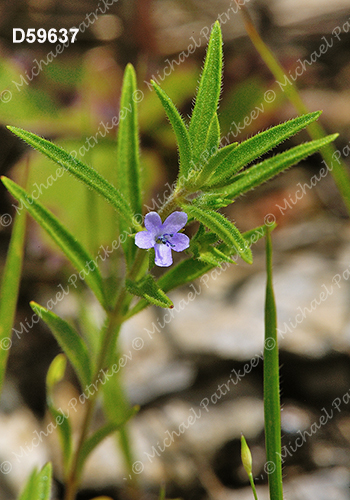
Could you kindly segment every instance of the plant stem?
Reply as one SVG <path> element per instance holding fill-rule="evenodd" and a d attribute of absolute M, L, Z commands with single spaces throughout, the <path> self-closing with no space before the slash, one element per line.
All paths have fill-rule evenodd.
<path fill-rule="evenodd" d="M 93 380 L 93 384 L 97 384 L 100 371 L 107 365 L 108 356 L 114 352 L 115 345 L 120 328 L 123 321 L 123 311 L 125 300 L 127 296 L 127 292 L 124 286 L 120 291 L 118 299 L 112 311 L 107 312 L 108 316 L 108 325 L 105 330 L 104 338 L 101 344 L 101 348 L 96 366 L 96 371 Z M 96 390 L 87 401 L 87 409 L 84 418 L 75 454 L 71 465 L 66 487 L 65 500 L 75 500 L 76 492 L 79 484 L 80 476 L 80 455 L 87 436 L 95 407 L 95 403 L 98 394 Z M 138 250 L 134 263 L 127 276 L 131 279 L 136 277 L 148 253 Z"/>
<path fill-rule="evenodd" d="M 264 42 L 255 28 L 249 13 L 247 7 L 239 4 L 247 33 L 255 47 L 270 70 L 276 79 L 277 84 L 283 80 L 283 90 L 290 101 L 298 112 L 302 114 L 310 113 L 302 100 L 294 83 L 289 79 L 284 70 L 277 60 L 274 55 Z M 334 180 L 346 206 L 348 212 L 350 215 L 350 176 L 346 165 L 339 159 L 333 162 L 333 155 L 338 150 L 331 144 L 322 147 L 321 154 L 327 167 L 332 173 Z M 325 137 L 326 133 L 320 123 L 314 122 L 307 127 L 310 136 L 313 140 Z"/>

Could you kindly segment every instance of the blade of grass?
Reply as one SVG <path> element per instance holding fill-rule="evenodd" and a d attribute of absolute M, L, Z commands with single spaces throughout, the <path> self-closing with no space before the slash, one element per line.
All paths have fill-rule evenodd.
<path fill-rule="evenodd" d="M 240 4 L 239 8 L 242 14 L 247 33 L 258 52 L 278 82 L 283 81 L 283 90 L 288 98 L 295 108 L 301 115 L 309 112 L 308 108 L 306 107 L 299 94 L 295 83 L 289 79 L 284 70 L 268 47 L 261 38 L 254 25 L 246 6 Z M 346 206 L 348 212 L 350 215 L 350 175 L 347 166 L 339 159 L 333 162 L 333 155 L 337 150 L 332 144 L 328 144 L 323 150 L 321 154 L 326 164 L 332 172 L 333 177 Z M 307 127 L 307 131 L 313 140 L 325 137 L 326 133 L 322 126 L 318 123 L 314 122 Z"/>
<path fill-rule="evenodd" d="M 268 477 L 270 496 L 270 500 L 283 500 L 282 473 L 281 450 L 281 418 L 280 414 L 279 361 L 277 334 L 277 320 L 276 307 L 273 287 L 272 268 L 272 247 L 270 231 L 266 225 L 266 259 L 267 277 L 265 307 L 265 331 L 264 354 L 264 399 L 265 433 L 266 453 L 267 459 L 266 468 L 269 472 Z"/>

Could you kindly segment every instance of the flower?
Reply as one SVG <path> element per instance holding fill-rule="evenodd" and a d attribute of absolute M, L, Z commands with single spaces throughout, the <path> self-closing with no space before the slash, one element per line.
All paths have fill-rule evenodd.
<path fill-rule="evenodd" d="M 149 212 L 145 218 L 145 223 L 146 231 L 141 231 L 135 234 L 135 243 L 139 248 L 146 249 L 155 248 L 155 264 L 160 267 L 168 267 L 173 263 L 172 254 L 172 250 L 180 252 L 189 247 L 189 238 L 184 234 L 178 232 L 186 225 L 187 219 L 187 213 L 175 211 L 162 223 L 160 216 L 157 212 Z"/>

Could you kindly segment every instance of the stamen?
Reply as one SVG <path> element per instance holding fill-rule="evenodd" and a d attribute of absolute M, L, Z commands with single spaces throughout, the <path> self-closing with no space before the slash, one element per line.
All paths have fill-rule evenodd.
<path fill-rule="evenodd" d="M 166 233 L 162 235 L 161 235 L 157 238 L 157 242 L 159 242 L 171 247 L 175 247 L 175 244 L 173 244 L 166 238 L 169 237 L 173 237 L 173 233 L 171 234 Z"/>

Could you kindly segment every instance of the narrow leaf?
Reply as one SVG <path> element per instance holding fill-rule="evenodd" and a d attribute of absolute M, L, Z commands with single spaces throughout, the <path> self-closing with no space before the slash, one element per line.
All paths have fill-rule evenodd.
<path fill-rule="evenodd" d="M 193 258 L 188 259 L 184 260 L 173 266 L 161 276 L 157 282 L 158 286 L 166 293 L 178 287 L 183 286 L 205 275 L 214 268 L 217 266 L 203 262 Z M 248 246 L 251 246 L 265 236 L 265 225 L 248 231 L 243 234 L 244 239 L 248 242 Z M 149 304 L 145 299 L 138 302 L 126 316 L 125 319 L 129 318 L 146 308 Z M 201 286 L 196 287 L 193 285 L 197 295 L 201 293 Z M 231 252 L 227 252 L 226 255 L 237 255 L 236 251 Z M 275 226 L 275 225 L 271 226 L 271 231 Z"/>
<path fill-rule="evenodd" d="M 36 490 L 36 483 L 37 475 L 38 473 L 36 468 L 34 468 L 29 477 L 20 495 L 19 496 L 18 500 L 31 500 L 35 498 Z"/>
<path fill-rule="evenodd" d="M 244 261 L 248 263 L 252 263 L 252 256 L 250 248 L 247 246 L 247 242 L 237 228 L 220 213 L 210 210 L 204 210 L 198 207 L 183 205 L 184 211 L 203 224 L 216 234 L 227 245 L 235 249 Z M 231 253 L 234 253 L 233 249 Z"/>
<path fill-rule="evenodd" d="M 128 64 L 125 70 L 121 96 L 120 109 L 125 112 L 124 118 L 120 121 L 118 133 L 117 158 L 117 185 L 120 191 L 128 202 L 134 214 L 142 214 L 141 184 L 140 177 L 139 144 L 137 110 L 135 99 L 136 85 L 136 77 L 134 69 L 132 65 Z M 134 259 L 136 251 L 136 247 L 130 238 L 126 238 L 122 243 L 128 266 L 130 268 Z M 128 230 L 128 224 L 124 219 L 120 219 L 120 234 Z"/>
<path fill-rule="evenodd" d="M 180 164 L 179 176 L 181 185 L 186 178 L 187 180 L 190 171 L 191 153 L 191 145 L 189 135 L 186 126 L 177 109 L 170 98 L 168 96 L 153 80 L 151 82 L 162 104 L 173 129 L 178 143 Z"/>
<path fill-rule="evenodd" d="M 52 312 L 32 301 L 30 304 L 34 312 L 43 319 L 50 329 L 75 370 L 78 377 L 83 388 L 91 383 L 92 375 L 92 367 L 87 348 L 83 340 L 75 330 L 64 320 Z"/>
<path fill-rule="evenodd" d="M 47 405 L 55 423 L 59 437 L 61 448 L 62 450 L 63 466 L 66 476 L 70 466 L 70 461 L 72 454 L 72 433 L 68 413 L 66 414 L 59 410 L 54 406 L 53 393 L 55 385 L 63 379 L 67 363 L 67 359 L 65 355 L 61 353 L 56 356 L 51 363 L 46 376 L 46 381 Z"/>
<path fill-rule="evenodd" d="M 142 208 L 140 173 L 139 148 L 137 110 L 135 98 L 136 84 L 136 76 L 135 71 L 132 65 L 128 64 L 125 70 L 121 96 L 120 108 L 125 111 L 125 116 L 120 122 L 118 132 L 118 145 L 117 150 L 118 172 L 118 185 L 121 191 L 126 198 L 135 214 L 141 214 Z"/>
<path fill-rule="evenodd" d="M 94 449 L 107 437 L 115 432 L 120 430 L 127 422 L 131 418 L 139 411 L 139 407 L 134 407 L 133 409 L 129 410 L 127 415 L 121 423 L 119 424 L 112 422 L 106 424 L 95 432 L 91 437 L 86 440 L 84 444 L 79 459 L 78 471 L 81 471 L 83 465 L 87 458 Z"/>
<path fill-rule="evenodd" d="M 265 331 L 264 354 L 264 404 L 265 426 L 265 436 L 267 463 L 274 464 L 268 476 L 270 495 L 270 499 L 283 500 L 282 475 L 281 450 L 281 418 L 279 376 L 279 360 L 277 330 L 277 317 L 272 275 L 272 246 L 270 232 L 266 227 L 266 259 L 267 277 L 265 307 Z"/>
<path fill-rule="evenodd" d="M 215 113 L 212 119 L 208 129 L 205 145 L 204 151 L 209 157 L 214 155 L 217 151 L 219 146 L 220 140 L 220 126 L 217 113 Z"/>
<path fill-rule="evenodd" d="M 239 174 L 235 178 L 235 182 L 225 188 L 225 195 L 233 199 L 265 182 L 284 170 L 297 163 L 308 156 L 318 151 L 323 146 L 335 140 L 338 134 L 333 134 L 320 139 L 303 144 L 290 149 L 283 153 L 279 154 L 260 163 Z"/>
<path fill-rule="evenodd" d="M 103 289 L 102 278 L 96 263 L 86 250 L 82 246 L 49 210 L 29 196 L 25 190 L 9 179 L 5 177 L 1 177 L 2 182 L 13 196 L 24 205 L 33 218 L 44 228 L 80 273 L 83 272 L 83 277 L 103 306 L 105 302 Z M 92 264 L 91 268 L 87 264 Z"/>
<path fill-rule="evenodd" d="M 52 470 L 52 466 L 49 461 L 42 469 L 38 474 L 37 483 L 38 484 L 37 491 L 37 496 L 32 497 L 40 500 L 50 500 L 51 496 L 51 492 Z"/>
<path fill-rule="evenodd" d="M 225 160 L 238 145 L 239 143 L 235 142 L 224 147 L 218 150 L 209 160 L 204 166 L 201 170 L 198 176 L 193 183 L 194 186 L 199 189 L 204 185 L 207 180 Z"/>
<path fill-rule="evenodd" d="M 50 500 L 51 494 L 52 468 L 51 463 L 47 463 L 39 473 L 35 468 L 32 472 L 28 480 L 24 489 L 20 495 L 18 500 Z"/>
<path fill-rule="evenodd" d="M 278 125 L 256 135 L 238 145 L 217 167 L 215 171 L 207 183 L 210 186 L 214 186 L 219 183 L 221 184 L 231 177 L 245 166 L 299 131 L 314 121 L 320 116 L 321 111 L 310 113 Z"/>
<path fill-rule="evenodd" d="M 147 275 L 141 282 L 135 283 L 128 279 L 126 281 L 126 287 L 129 292 L 134 295 L 145 298 L 149 303 L 165 308 L 173 308 L 173 303 L 167 296 L 159 287 L 154 279 L 152 275 Z"/>
<path fill-rule="evenodd" d="M 208 128 L 214 115 L 217 110 L 221 87 L 222 65 L 222 39 L 220 25 L 216 20 L 212 30 L 209 42 L 203 71 L 201 77 L 194 107 L 189 128 L 189 133 L 193 150 L 193 155 L 192 159 L 195 164 L 199 163 L 200 156 L 205 148 Z"/>
<path fill-rule="evenodd" d="M 1 283 L 0 306 L 0 395 L 2 388 L 9 351 L 12 342 L 11 338 L 19 290 L 21 273 L 23 260 L 23 254 L 25 237 L 26 217 L 26 213 L 18 213 L 15 217 L 11 238 L 3 274 Z"/>
<path fill-rule="evenodd" d="M 125 199 L 119 191 L 94 169 L 86 165 L 82 162 L 71 155 L 63 149 L 48 141 L 32 133 L 16 127 L 8 126 L 7 128 L 30 145 L 64 168 L 81 181 L 104 197 L 126 221 L 132 227 L 140 231 L 140 226 L 133 218 L 133 214 L 128 204 Z"/>

